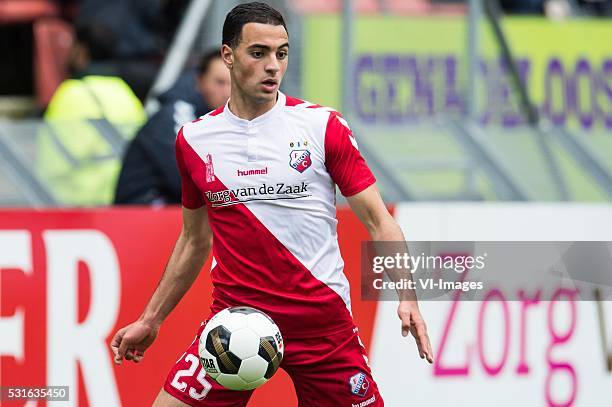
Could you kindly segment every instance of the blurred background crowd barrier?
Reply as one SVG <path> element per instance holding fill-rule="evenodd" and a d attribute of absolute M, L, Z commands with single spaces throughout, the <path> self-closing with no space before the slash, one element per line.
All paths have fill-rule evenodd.
<path fill-rule="evenodd" d="M 612 72 L 610 1 L 442 1 L 409 0 L 312 1 L 272 1 L 287 17 L 292 47 L 290 67 L 282 89 L 287 93 L 338 109 L 349 119 L 363 152 L 378 177 L 386 201 L 608 201 L 612 195 Z M 0 4 L 0 144 L 0 206 L 101 206 L 111 204 L 124 151 L 138 129 L 160 107 L 159 96 L 178 85 L 184 72 L 194 68 L 198 56 L 219 45 L 223 16 L 239 1 L 99 1 L 3 0 Z"/>

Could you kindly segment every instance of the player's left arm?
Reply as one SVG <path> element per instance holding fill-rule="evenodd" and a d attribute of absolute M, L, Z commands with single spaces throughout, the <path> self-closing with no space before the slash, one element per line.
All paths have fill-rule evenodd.
<path fill-rule="evenodd" d="M 375 184 L 374 183 L 360 192 L 346 198 L 350 207 L 367 229 L 372 240 L 376 242 L 393 241 L 405 241 L 402 230 L 387 209 Z M 413 290 L 398 291 L 400 297 L 400 301 L 397 312 L 402 324 L 402 335 L 407 336 L 409 331 L 413 336 L 417 344 L 419 354 L 422 359 L 426 358 L 429 363 L 433 363 L 433 353 L 425 322 L 420 312 L 416 295 Z M 398 279 L 399 276 L 389 275 L 392 280 Z M 390 270 L 390 274 L 398 271 Z"/>

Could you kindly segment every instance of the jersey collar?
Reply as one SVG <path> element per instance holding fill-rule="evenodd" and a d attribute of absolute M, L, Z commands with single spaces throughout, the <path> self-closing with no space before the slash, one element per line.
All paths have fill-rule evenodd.
<path fill-rule="evenodd" d="M 251 126 L 262 123 L 268 120 L 272 117 L 286 105 L 286 96 L 282 92 L 278 91 L 278 96 L 277 101 L 273 108 L 261 115 L 251 120 L 242 119 L 231 112 L 229 108 L 229 99 L 226 103 L 225 107 L 223 111 L 224 116 L 232 123 L 242 127 L 246 127 Z"/>

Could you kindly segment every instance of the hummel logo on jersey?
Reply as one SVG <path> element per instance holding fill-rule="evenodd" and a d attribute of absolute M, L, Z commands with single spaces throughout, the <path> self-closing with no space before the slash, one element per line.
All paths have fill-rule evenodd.
<path fill-rule="evenodd" d="M 268 173 L 268 167 L 261 169 L 238 170 L 237 171 L 237 176 L 241 176 L 262 175 L 267 175 Z"/>
<path fill-rule="evenodd" d="M 312 162 L 309 150 L 292 150 L 290 154 L 290 166 L 299 172 L 302 173 L 311 166 Z"/>

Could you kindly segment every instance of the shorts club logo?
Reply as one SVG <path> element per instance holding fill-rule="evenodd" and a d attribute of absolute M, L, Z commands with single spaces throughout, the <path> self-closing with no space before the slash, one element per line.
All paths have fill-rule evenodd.
<path fill-rule="evenodd" d="M 361 372 L 349 378 L 350 389 L 351 387 L 351 393 L 358 396 L 363 397 L 365 396 L 369 387 L 369 383 L 366 377 L 365 373 Z"/>
<path fill-rule="evenodd" d="M 290 166 L 299 172 L 302 173 L 311 166 L 312 162 L 311 155 L 309 150 L 292 150 L 290 154 Z"/>

